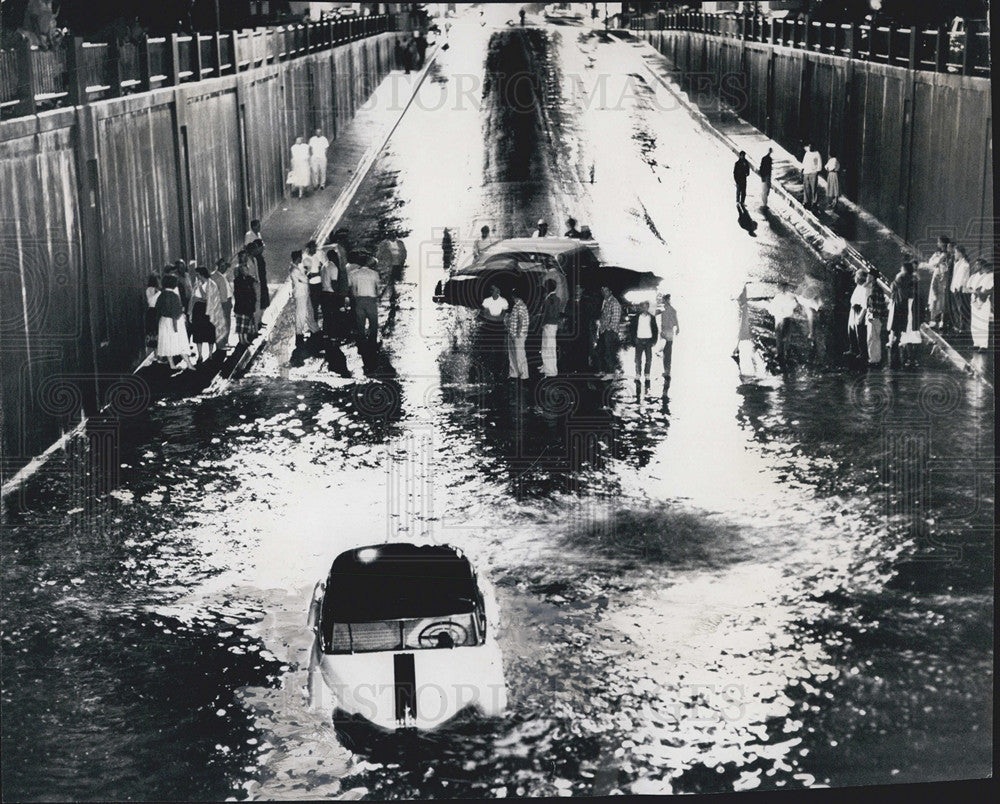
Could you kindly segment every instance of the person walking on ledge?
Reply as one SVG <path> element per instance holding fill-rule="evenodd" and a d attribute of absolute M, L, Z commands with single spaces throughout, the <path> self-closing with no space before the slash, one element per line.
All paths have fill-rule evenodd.
<path fill-rule="evenodd" d="M 297 190 L 300 200 L 304 191 L 310 184 L 310 147 L 301 137 L 297 137 L 291 149 L 291 167 L 286 182 L 291 187 L 293 192 Z"/>
<path fill-rule="evenodd" d="M 745 205 L 747 184 L 748 177 L 751 171 L 751 167 L 746 157 L 745 151 L 740 151 L 738 159 L 734 165 L 733 172 L 734 181 L 736 186 L 736 203 L 741 206 Z"/>
<path fill-rule="evenodd" d="M 822 167 L 822 160 L 820 154 L 814 150 L 811 144 L 806 144 L 802 165 L 803 191 L 803 205 L 810 210 L 816 203 L 818 199 L 818 177 Z"/>
<path fill-rule="evenodd" d="M 768 209 L 768 201 L 771 185 L 773 167 L 772 148 L 768 148 L 767 152 L 760 160 L 759 174 L 762 188 L 761 194 L 762 208 Z"/>
<path fill-rule="evenodd" d="M 322 133 L 320 129 L 316 129 L 308 143 L 310 154 L 309 158 L 310 176 L 311 184 L 314 190 L 321 190 L 325 189 L 327 173 L 327 153 L 329 146 L 329 141 Z"/>
<path fill-rule="evenodd" d="M 827 203 L 830 211 L 835 211 L 841 193 L 840 189 L 839 176 L 841 167 L 838 159 L 831 153 L 825 165 L 827 188 Z"/>

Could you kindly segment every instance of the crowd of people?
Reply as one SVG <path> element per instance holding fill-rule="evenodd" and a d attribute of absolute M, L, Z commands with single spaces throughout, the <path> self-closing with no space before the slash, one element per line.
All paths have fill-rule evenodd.
<path fill-rule="evenodd" d="M 263 313 L 270 301 L 267 283 L 263 241 L 260 220 L 254 220 L 244 237 L 244 248 L 238 252 L 232 278 L 228 276 L 231 264 L 221 257 L 210 267 L 181 259 L 149 276 L 146 289 L 146 341 L 157 363 L 165 364 L 178 373 L 184 370 L 194 370 L 218 353 L 224 353 L 231 348 L 231 332 L 235 333 L 239 344 L 248 345 L 257 334 Z"/>
<path fill-rule="evenodd" d="M 407 257 L 406 244 L 383 223 L 380 240 L 374 255 L 363 249 L 352 247 L 349 233 L 341 228 L 331 239 L 326 250 L 321 250 L 315 240 L 309 240 L 304 249 L 291 252 L 289 270 L 293 298 L 297 350 L 303 349 L 314 337 L 318 338 L 326 352 L 330 368 L 344 376 L 351 376 L 339 347 L 347 340 L 355 339 L 367 376 L 375 370 L 379 329 L 379 299 L 388 291 L 391 306 L 397 302 L 397 283 L 401 280 Z"/>
<path fill-rule="evenodd" d="M 848 348 L 844 356 L 876 368 L 882 365 L 884 348 L 888 350 L 890 366 L 913 365 L 916 360 L 916 347 L 921 343 L 920 326 L 925 319 L 930 328 L 971 341 L 973 351 L 985 351 L 989 348 L 990 326 L 993 315 L 993 273 L 991 263 L 980 257 L 971 262 L 965 248 L 942 235 L 931 258 L 922 266 L 914 259 L 906 260 L 895 277 L 888 281 L 888 296 L 878 286 L 879 272 L 860 270 L 855 274 L 847 325 Z M 826 172 L 826 207 L 832 211 L 840 198 L 841 163 L 832 152 L 825 163 L 811 144 L 806 144 L 802 162 L 803 204 L 807 209 L 817 210 L 822 207 L 818 180 L 821 173 Z M 771 299 L 779 365 L 785 366 L 787 337 L 795 314 L 805 306 L 787 286 Z M 733 169 L 737 206 L 745 207 L 747 181 L 752 169 L 744 151 L 740 151 Z M 773 170 L 773 149 L 769 148 L 760 160 L 758 171 L 761 184 L 761 206 L 767 209 Z M 920 294 L 918 267 L 925 268 L 930 275 L 926 307 Z M 741 307 L 741 333 L 746 315 L 746 291 L 737 300 Z M 734 357 L 741 350 L 738 342 Z"/>
<path fill-rule="evenodd" d="M 397 38 L 394 44 L 394 57 L 397 68 L 402 68 L 407 75 L 413 70 L 418 70 L 422 68 L 425 62 L 428 45 L 427 37 L 418 30 L 405 39 Z"/>

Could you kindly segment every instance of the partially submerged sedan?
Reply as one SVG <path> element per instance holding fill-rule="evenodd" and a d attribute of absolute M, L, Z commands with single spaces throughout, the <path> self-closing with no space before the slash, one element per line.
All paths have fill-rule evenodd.
<path fill-rule="evenodd" d="M 526 301 L 543 297 L 542 285 L 545 278 L 559 275 L 560 290 L 567 300 L 576 298 L 577 287 L 584 291 L 598 292 L 601 286 L 607 286 L 618 296 L 635 289 L 654 290 L 661 280 L 653 273 L 602 264 L 598 242 L 562 237 L 514 238 L 500 241 L 487 248 L 472 262 L 453 272 L 449 278 L 439 283 L 435 293 L 435 301 L 477 309 L 488 295 L 490 286 L 496 284 L 504 295 L 516 284 Z"/>
<path fill-rule="evenodd" d="M 489 592 L 462 551 L 449 546 L 394 543 L 359 547 L 340 554 L 333 563 L 328 578 L 316 585 L 308 620 L 316 636 L 310 662 L 309 690 L 312 706 L 319 707 L 327 691 L 332 693 L 334 720 L 340 725 L 362 722 L 388 732 L 404 729 L 434 729 L 464 713 L 499 715 L 506 707 L 506 693 L 500 651 L 495 637 L 496 615 Z"/>

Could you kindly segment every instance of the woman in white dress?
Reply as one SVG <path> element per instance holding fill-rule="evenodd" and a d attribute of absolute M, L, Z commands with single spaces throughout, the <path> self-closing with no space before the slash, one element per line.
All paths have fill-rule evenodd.
<path fill-rule="evenodd" d="M 310 169 L 309 165 L 310 151 L 309 145 L 305 143 L 302 137 L 298 137 L 291 148 L 291 168 L 288 175 L 287 182 L 294 189 L 298 189 L 298 198 L 302 197 L 304 189 L 310 185 Z"/>
<path fill-rule="evenodd" d="M 296 347 L 303 346 L 306 336 L 319 331 L 319 327 L 315 320 L 310 296 L 308 275 L 302 261 L 303 254 L 301 250 L 291 252 L 291 263 L 289 269 L 290 278 L 292 283 L 292 291 L 295 307 Z"/>
<path fill-rule="evenodd" d="M 831 154 L 825 166 L 827 173 L 826 181 L 827 183 L 827 202 L 830 209 L 835 209 L 841 193 L 839 178 L 839 174 L 841 169 L 839 161 L 831 152 Z"/>
<path fill-rule="evenodd" d="M 174 357 L 181 357 L 187 369 L 193 369 L 183 307 L 177 288 L 177 277 L 167 274 L 163 279 L 163 288 L 156 302 L 155 309 L 159 317 L 156 354 L 158 360 L 165 360 L 171 368 L 175 368 Z"/>
<path fill-rule="evenodd" d="M 975 263 L 975 271 L 970 278 L 967 286 L 971 295 L 971 332 L 975 351 L 982 351 L 988 349 L 989 343 L 989 331 L 992 308 L 994 277 L 989 265 L 984 259 L 977 259 Z"/>

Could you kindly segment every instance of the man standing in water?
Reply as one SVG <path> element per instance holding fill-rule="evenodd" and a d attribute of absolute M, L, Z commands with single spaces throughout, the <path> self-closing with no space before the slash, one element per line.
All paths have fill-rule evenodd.
<path fill-rule="evenodd" d="M 543 319 L 541 351 L 542 367 L 542 376 L 547 377 L 553 377 L 557 375 L 557 333 L 559 321 L 562 313 L 563 303 L 556 291 L 556 282 L 552 279 L 546 279 L 544 285 L 547 294 L 543 301 Z"/>
<path fill-rule="evenodd" d="M 674 337 L 680 332 L 676 310 L 672 307 L 670 294 L 664 294 L 660 323 L 660 333 L 664 339 L 663 356 L 664 388 L 663 393 L 667 394 L 671 380 L 672 348 Z"/>
<path fill-rule="evenodd" d="M 509 362 L 509 379 L 528 379 L 528 368 L 525 347 L 528 332 L 529 316 L 527 308 L 521 297 L 521 290 L 515 285 L 511 292 L 513 303 L 507 318 L 507 346 Z"/>
<path fill-rule="evenodd" d="M 598 327 L 597 360 L 599 373 L 603 379 L 611 379 L 618 370 L 618 352 L 620 340 L 618 331 L 621 319 L 621 305 L 607 286 L 602 286 L 601 291 L 603 299 Z"/>
<path fill-rule="evenodd" d="M 788 283 L 782 283 L 781 290 L 771 301 L 771 312 L 774 319 L 774 329 L 776 341 L 777 360 L 783 371 L 787 366 L 787 344 L 791 331 L 794 316 L 800 305 L 798 299 L 792 292 L 792 286 Z"/>

